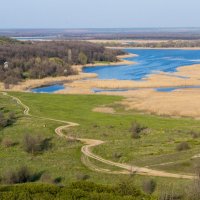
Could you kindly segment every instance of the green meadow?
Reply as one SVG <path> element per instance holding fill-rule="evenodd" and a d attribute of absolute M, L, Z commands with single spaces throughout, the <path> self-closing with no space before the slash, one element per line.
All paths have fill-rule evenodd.
<path fill-rule="evenodd" d="M 54 178 L 60 179 L 62 184 L 67 184 L 78 180 L 87 175 L 88 180 L 102 184 L 112 184 L 124 178 L 129 175 L 122 175 L 98 173 L 87 168 L 81 161 L 82 156 L 81 151 L 82 144 L 79 142 L 66 140 L 57 136 L 54 131 L 56 127 L 63 125 L 62 123 L 37 118 L 36 116 L 51 118 L 79 123 L 81 125 L 65 130 L 66 134 L 82 138 L 106 140 L 105 144 L 95 147 L 92 151 L 102 157 L 116 162 L 132 164 L 138 166 L 145 166 L 154 169 L 183 174 L 194 174 L 196 167 L 198 167 L 200 159 L 192 157 L 200 153 L 200 124 L 198 120 L 182 118 L 178 119 L 148 115 L 134 111 L 127 111 L 118 105 L 122 97 L 116 96 L 92 95 L 66 95 L 44 94 L 20 93 L 13 92 L 8 94 L 18 97 L 25 104 L 30 107 L 30 114 L 34 116 L 24 116 L 22 107 L 9 97 L 0 94 L 0 105 L 6 108 L 7 111 L 15 111 L 17 119 L 14 124 L 0 130 L 0 140 L 7 138 L 11 138 L 16 145 L 9 147 L 0 146 L 0 173 L 3 174 L 9 169 L 13 169 L 25 165 L 29 166 L 33 171 L 43 173 L 48 173 Z M 52 147 L 36 155 L 31 155 L 24 151 L 23 146 L 23 136 L 28 133 L 34 135 L 41 134 L 50 141 Z M 146 128 L 139 139 L 135 139 L 131 137 L 130 129 L 133 122 L 137 122 Z M 188 180 L 176 180 L 169 178 L 153 177 L 161 185 L 174 183 L 178 187 L 189 182 Z M 94 107 L 105 105 L 115 108 L 118 111 L 114 114 L 110 114 L 93 112 Z M 107 169 L 120 170 L 116 167 L 108 166 L 92 159 L 88 159 L 96 166 Z M 186 141 L 190 148 L 182 151 L 177 151 L 177 145 Z M 140 185 L 142 181 L 151 177 L 140 176 L 134 176 L 136 184 Z M 194 137 L 194 131 L 196 136 Z"/>

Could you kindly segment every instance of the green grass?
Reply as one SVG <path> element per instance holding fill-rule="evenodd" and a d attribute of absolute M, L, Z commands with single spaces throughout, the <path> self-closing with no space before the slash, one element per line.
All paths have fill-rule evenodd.
<path fill-rule="evenodd" d="M 200 132 L 200 125 L 199 121 L 188 119 L 177 119 L 153 116 L 134 112 L 125 112 L 121 107 L 119 113 L 115 114 L 93 113 L 92 109 L 101 105 L 110 105 L 120 101 L 123 97 L 114 96 L 92 95 L 64 95 L 42 94 L 20 93 L 10 93 L 19 98 L 31 109 L 31 114 L 43 117 L 47 117 L 79 123 L 79 127 L 68 129 L 66 134 L 72 134 L 84 138 L 100 139 L 108 142 L 93 149 L 94 152 L 104 158 L 119 162 L 125 162 L 140 166 L 153 166 L 150 168 L 165 170 L 170 172 L 189 173 L 194 173 L 194 168 L 198 165 L 199 159 L 191 160 L 191 157 L 200 153 L 200 138 L 193 139 L 189 131 L 194 130 Z M 111 183 L 120 179 L 125 175 L 115 175 L 98 173 L 90 170 L 81 163 L 81 148 L 82 144 L 78 142 L 70 143 L 62 139 L 55 135 L 54 130 L 56 127 L 63 124 L 50 121 L 40 120 L 36 118 L 24 116 L 21 114 L 23 109 L 8 97 L 0 96 L 0 104 L 4 104 L 10 110 L 15 110 L 19 118 L 15 124 L 0 131 L 0 138 L 9 137 L 16 141 L 18 145 L 8 148 L 0 147 L 0 173 L 4 173 L 7 169 L 26 164 L 35 171 L 48 172 L 55 178 L 62 177 L 62 182 L 66 184 L 77 179 L 77 174 L 89 174 L 90 180 L 100 183 Z M 25 133 L 37 134 L 40 133 L 50 138 L 53 145 L 52 149 L 34 157 L 23 151 L 22 144 L 22 140 Z M 131 124 L 135 120 L 147 127 L 150 131 L 139 139 L 132 139 L 129 131 Z M 182 141 L 187 141 L 190 145 L 192 149 L 181 152 L 176 151 L 177 144 Z M 174 183 L 174 179 L 156 178 L 159 182 Z M 91 159 L 90 161 L 103 168 L 112 168 Z M 176 180 L 177 185 L 188 182 L 185 180 Z M 145 177 L 137 176 L 138 185 Z M 113 155 L 119 152 L 122 156 L 117 158 Z M 165 165 L 158 164 L 173 162 L 173 163 Z"/>

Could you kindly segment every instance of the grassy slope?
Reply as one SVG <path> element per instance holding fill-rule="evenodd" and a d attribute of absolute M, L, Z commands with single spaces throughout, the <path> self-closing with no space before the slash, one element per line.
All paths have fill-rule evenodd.
<path fill-rule="evenodd" d="M 178 161 L 178 163 L 162 166 L 156 166 L 153 168 L 180 172 L 191 172 L 193 167 L 197 162 L 191 161 L 190 157 L 199 152 L 200 139 L 192 139 L 191 135 L 187 133 L 191 129 L 196 130 L 200 130 L 200 126 L 199 121 L 188 119 L 173 119 L 134 113 L 126 113 L 113 115 L 100 113 L 95 113 L 91 111 L 94 107 L 101 105 L 107 105 L 120 100 L 121 97 L 104 96 L 94 95 L 57 95 L 41 94 L 19 93 L 11 93 L 18 97 L 26 104 L 30 106 L 31 110 L 31 114 L 76 122 L 80 123 L 80 127 L 74 128 L 67 131 L 67 133 L 77 135 L 81 137 L 101 139 L 109 142 L 94 149 L 95 152 L 105 158 L 120 162 L 127 162 L 137 164 L 141 166 L 152 165 L 165 162 Z M 26 117 L 21 117 L 15 125 L 7 128 L 0 132 L 0 137 L 10 136 L 20 143 L 19 145 L 6 149 L 0 146 L 0 158 L 1 160 L 0 171 L 4 172 L 7 168 L 25 163 L 37 171 L 48 171 L 55 177 L 62 177 L 65 184 L 76 179 L 77 174 L 89 174 L 92 181 L 104 183 L 111 183 L 115 180 L 117 180 L 122 176 L 99 174 L 91 171 L 84 167 L 80 160 L 81 155 L 80 151 L 81 143 L 69 143 L 55 136 L 54 129 L 61 124 L 53 122 L 51 122 L 45 128 L 42 126 L 48 122 Z M 33 158 L 22 150 L 21 143 L 24 134 L 28 132 L 35 133 L 41 133 L 48 137 L 52 137 L 53 149 Z M 150 133 L 138 140 L 131 139 L 129 131 L 130 125 L 134 119 L 151 129 Z M 189 141 L 192 149 L 185 152 L 179 152 L 175 151 L 176 144 L 181 141 Z M 6 97 L 1 96 L 0 103 L 4 102 L 12 109 L 20 111 L 20 108 Z M 121 153 L 122 157 L 117 159 L 113 157 L 113 153 Z M 168 182 L 169 179 L 163 179 Z"/>

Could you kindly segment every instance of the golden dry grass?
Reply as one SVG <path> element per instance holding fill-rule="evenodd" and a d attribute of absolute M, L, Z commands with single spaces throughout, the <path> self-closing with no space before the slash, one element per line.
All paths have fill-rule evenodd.
<path fill-rule="evenodd" d="M 200 94 L 199 89 L 182 89 L 171 92 L 157 92 L 153 90 L 149 90 L 145 89 L 141 90 L 129 92 L 126 93 L 127 97 L 127 98 L 122 101 L 122 105 L 124 105 L 127 109 L 131 109 L 148 112 L 148 113 L 153 114 L 170 116 L 199 118 L 200 116 Z"/>
<path fill-rule="evenodd" d="M 61 82 L 73 81 L 82 79 L 87 78 L 95 78 L 96 76 L 96 74 L 91 74 L 81 73 L 77 75 L 74 75 L 66 77 L 62 76 L 63 77 L 51 77 L 40 79 L 30 79 L 23 82 L 21 82 L 17 85 L 12 85 L 9 90 L 14 91 L 24 91 L 29 89 L 32 88 L 40 87 L 41 86 L 53 84 Z M 2 85 L 2 91 L 3 89 L 4 91 L 4 87 Z M 0 88 L 1 87 L 2 84 L 0 84 Z"/>
<path fill-rule="evenodd" d="M 105 113 L 114 114 L 115 112 L 115 110 L 113 108 L 109 107 L 97 107 L 95 108 L 91 111 L 96 112 Z"/>

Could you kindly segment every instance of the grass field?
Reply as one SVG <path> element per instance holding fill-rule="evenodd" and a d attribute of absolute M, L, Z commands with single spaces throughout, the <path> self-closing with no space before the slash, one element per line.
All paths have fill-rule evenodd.
<path fill-rule="evenodd" d="M 75 122 L 80 124 L 80 126 L 66 130 L 66 134 L 76 136 L 83 138 L 99 139 L 107 142 L 93 149 L 96 154 L 112 161 L 130 163 L 140 166 L 148 166 L 154 169 L 159 169 L 170 172 L 186 174 L 194 173 L 195 167 L 199 165 L 200 159 L 190 159 L 195 155 L 200 154 L 200 137 L 194 139 L 190 133 L 191 131 L 200 132 L 200 125 L 199 121 L 190 119 L 178 119 L 152 116 L 135 112 L 126 112 L 122 108 L 118 108 L 117 114 L 92 113 L 92 109 L 98 106 L 105 105 L 111 106 L 117 108 L 116 102 L 120 101 L 123 97 L 114 96 L 92 95 L 64 95 L 42 94 L 20 93 L 9 93 L 21 99 L 24 103 L 30 107 L 30 113 L 37 116 L 46 117 Z M 7 148 L 0 146 L 0 173 L 3 173 L 10 168 L 14 168 L 25 164 L 33 170 L 41 173 L 46 172 L 50 173 L 55 178 L 61 178 L 62 183 L 66 184 L 76 180 L 83 175 L 89 175 L 91 181 L 99 183 L 107 183 L 112 184 L 127 175 L 115 175 L 99 173 L 92 171 L 85 167 L 81 161 L 81 150 L 82 144 L 79 142 L 72 142 L 64 140 L 55 135 L 54 129 L 63 124 L 50 121 L 42 120 L 32 117 L 23 116 L 23 109 L 14 101 L 8 97 L 0 95 L 0 104 L 5 106 L 9 110 L 13 110 L 17 113 L 18 119 L 15 124 L 4 129 L 0 130 L 0 139 L 7 137 L 15 141 L 17 145 Z M 36 156 L 31 156 L 23 150 L 22 145 L 23 135 L 27 133 L 36 134 L 40 133 L 51 140 L 52 148 Z M 132 139 L 131 134 L 129 130 L 134 120 L 148 128 L 145 135 L 144 133 L 140 139 Z M 188 142 L 191 148 L 186 151 L 176 151 L 176 145 L 184 141 Z M 174 179 L 164 178 L 154 178 L 161 183 L 173 183 Z M 95 165 L 106 168 L 110 167 L 91 159 L 90 161 Z M 148 177 L 136 176 L 136 181 L 139 185 L 143 179 Z M 176 180 L 176 185 L 181 185 L 189 181 L 184 180 Z"/>

